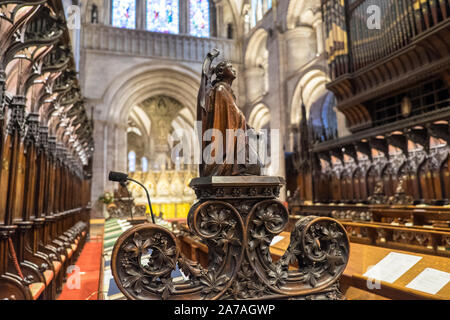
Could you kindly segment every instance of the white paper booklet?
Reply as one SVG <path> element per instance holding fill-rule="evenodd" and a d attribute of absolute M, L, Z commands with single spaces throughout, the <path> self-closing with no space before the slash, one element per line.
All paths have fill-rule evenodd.
<path fill-rule="evenodd" d="M 382 281 L 389 283 L 393 283 L 419 261 L 423 258 L 422 257 L 413 255 L 391 252 L 374 266 L 368 269 L 364 276 L 370 279 L 374 279 Z"/>
<path fill-rule="evenodd" d="M 435 294 L 439 292 L 450 280 L 450 273 L 445 272 L 431 268 L 427 268 L 423 271 L 406 286 L 408 288 L 413 289 L 431 294 Z"/>
<path fill-rule="evenodd" d="M 271 246 L 275 245 L 277 243 L 283 239 L 285 238 L 282 236 L 275 236 L 272 241 L 270 245 Z"/>

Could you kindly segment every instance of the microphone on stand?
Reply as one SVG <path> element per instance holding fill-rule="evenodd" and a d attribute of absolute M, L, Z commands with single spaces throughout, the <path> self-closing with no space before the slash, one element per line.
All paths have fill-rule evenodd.
<path fill-rule="evenodd" d="M 147 189 L 144 185 L 137 181 L 131 178 L 130 179 L 126 173 L 125 173 L 110 171 L 109 174 L 109 180 L 111 181 L 118 182 L 123 185 L 124 182 L 128 180 L 136 183 L 139 185 L 145 190 L 147 197 L 148 202 L 153 223 L 156 224 L 155 221 L 150 198 L 149 193 Z"/>

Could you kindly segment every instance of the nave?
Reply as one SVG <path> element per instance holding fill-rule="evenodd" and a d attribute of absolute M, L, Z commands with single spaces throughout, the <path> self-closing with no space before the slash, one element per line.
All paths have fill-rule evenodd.
<path fill-rule="evenodd" d="M 157 0 L 0 0 L 0 300 L 116 300 L 205 299 L 250 300 L 278 299 L 307 300 L 450 300 L 450 174 L 449 170 L 450 72 L 450 2 L 445 0 L 341 0 Z M 251 128 L 266 145 L 257 170 L 249 174 L 244 165 L 230 170 L 217 160 L 207 171 L 195 161 L 199 119 L 201 124 L 219 130 Z M 232 147 L 249 152 L 248 140 Z M 208 143 L 201 143 L 199 155 L 203 156 Z M 240 121 L 220 122 L 227 116 Z"/>

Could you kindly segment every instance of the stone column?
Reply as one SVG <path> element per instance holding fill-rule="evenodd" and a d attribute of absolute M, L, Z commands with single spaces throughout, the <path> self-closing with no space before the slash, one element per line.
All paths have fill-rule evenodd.
<path fill-rule="evenodd" d="M 188 1 L 180 1 L 179 12 L 179 33 L 182 34 L 189 34 L 189 5 Z"/>
<path fill-rule="evenodd" d="M 285 84 L 284 84 L 286 65 L 284 58 L 285 54 L 283 45 L 285 41 L 283 34 L 281 34 L 274 28 L 271 36 L 267 37 L 267 48 L 269 55 L 268 59 L 269 93 L 263 98 L 270 110 L 270 119 L 271 139 L 271 153 L 277 157 L 271 161 L 277 161 L 277 166 L 272 168 L 270 174 L 286 178 L 284 150 L 284 145 L 288 143 L 285 131 L 286 114 Z M 286 187 L 282 186 L 280 194 L 280 200 L 285 202 L 286 196 Z M 279 130 L 278 139 L 274 139 L 275 137 L 273 130 Z M 263 80 L 259 79 L 260 83 L 263 84 Z"/>
<path fill-rule="evenodd" d="M 287 58 L 288 70 L 294 71 L 297 70 L 306 63 L 313 59 L 315 57 L 317 48 L 317 44 L 315 42 L 314 31 L 313 27 L 303 26 L 301 27 L 297 27 L 286 32 L 285 36 L 287 48 Z"/>
<path fill-rule="evenodd" d="M 316 32 L 317 50 L 317 54 L 319 55 L 323 53 L 324 51 L 323 31 L 323 26 L 321 18 L 321 14 L 320 16 L 320 19 L 316 20 L 313 24 L 313 28 L 314 28 Z"/>
<path fill-rule="evenodd" d="M 226 37 L 226 26 L 224 25 L 223 16 L 223 5 L 222 1 L 217 1 L 216 4 L 216 24 L 217 36 L 220 37 Z"/>
<path fill-rule="evenodd" d="M 99 197 L 104 191 L 106 186 L 105 165 L 106 156 L 105 155 L 107 151 L 106 147 L 107 137 L 107 127 L 104 121 L 94 119 L 94 134 L 95 148 L 93 160 L 93 174 L 91 191 L 91 201 L 93 205 L 93 217 L 103 218 L 103 205 L 97 202 Z"/>
<path fill-rule="evenodd" d="M 111 15 L 112 7 L 111 0 L 104 0 L 103 3 L 103 24 L 108 25 L 112 25 L 112 19 Z"/>
<path fill-rule="evenodd" d="M 136 29 L 141 30 L 146 30 L 146 0 L 136 0 Z"/>

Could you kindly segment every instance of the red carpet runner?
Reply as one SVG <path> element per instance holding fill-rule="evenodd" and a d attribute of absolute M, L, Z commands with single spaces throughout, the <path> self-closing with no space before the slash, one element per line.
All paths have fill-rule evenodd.
<path fill-rule="evenodd" d="M 67 280 L 59 297 L 58 300 L 98 300 L 98 295 L 100 275 L 101 257 L 103 243 L 100 236 L 98 242 L 97 239 L 91 239 L 91 241 L 86 243 L 76 263 L 76 267 L 72 267 L 71 273 L 67 275 Z"/>

